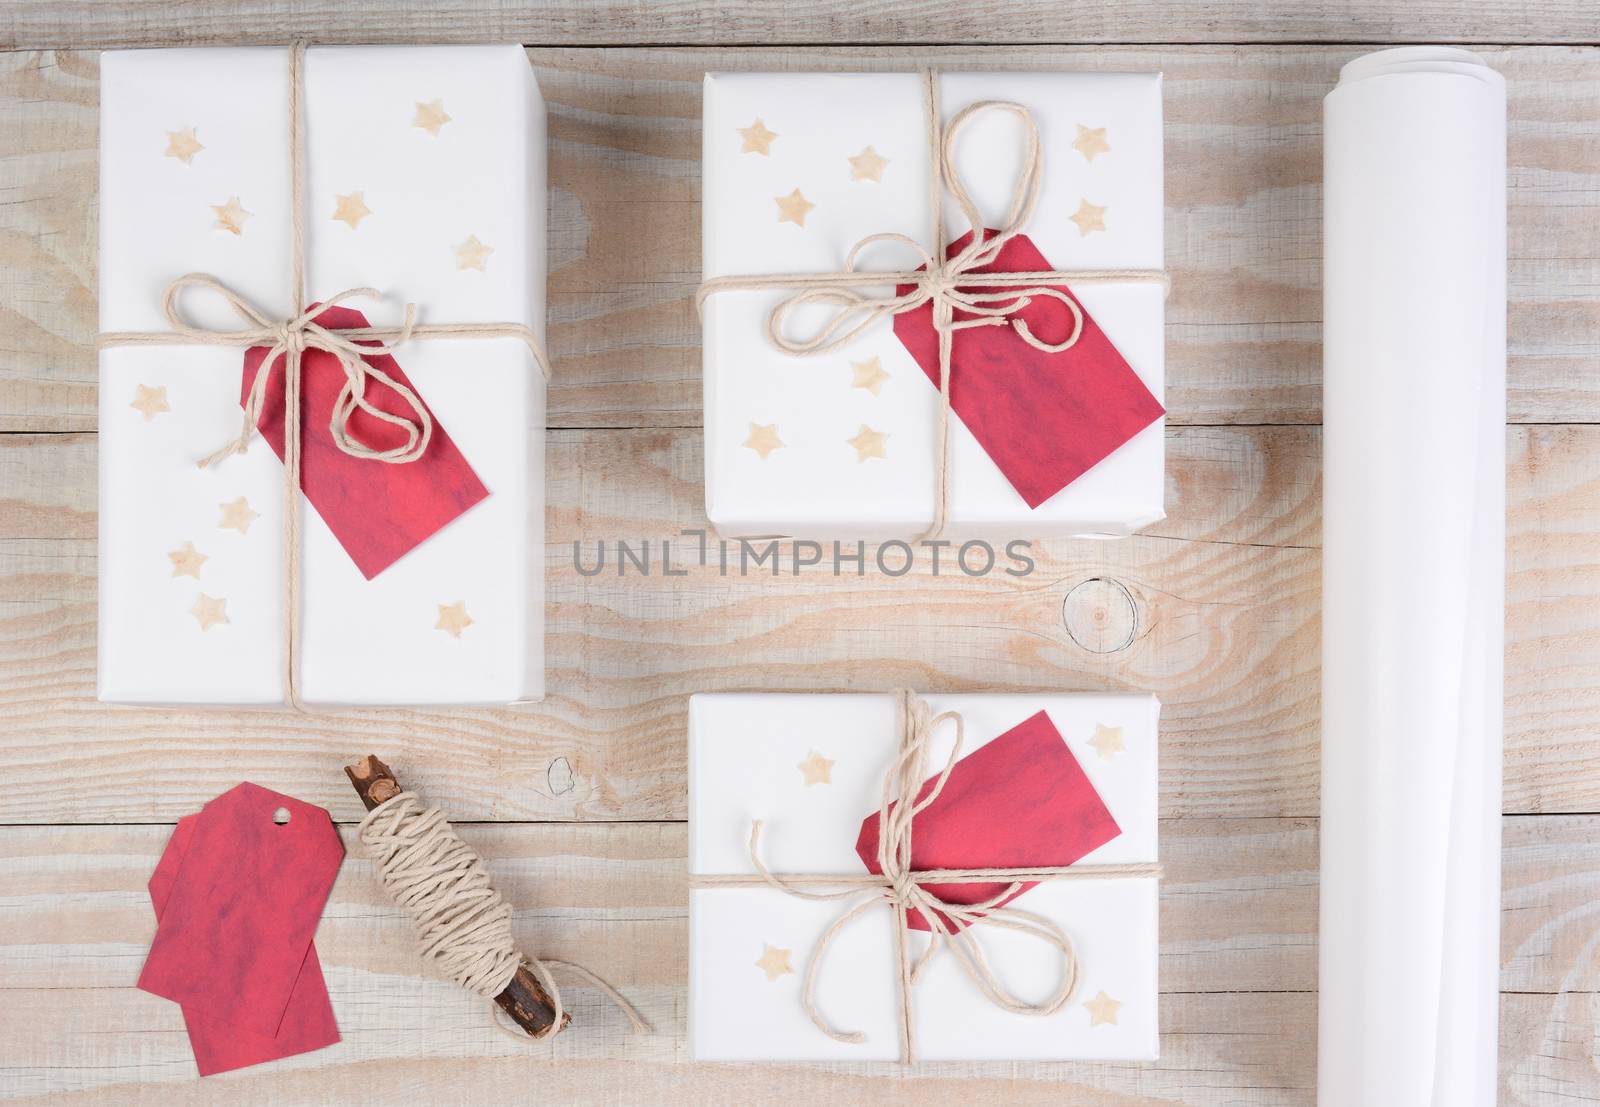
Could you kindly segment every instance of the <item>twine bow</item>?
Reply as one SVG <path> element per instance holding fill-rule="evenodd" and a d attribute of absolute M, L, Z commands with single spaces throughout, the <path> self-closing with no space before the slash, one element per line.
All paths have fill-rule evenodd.
<path fill-rule="evenodd" d="M 346 288 L 311 309 L 306 306 L 304 250 L 304 163 L 303 112 L 305 42 L 296 42 L 289 49 L 288 87 L 291 248 L 289 292 L 292 307 L 288 318 L 278 322 L 214 276 L 195 272 L 173 279 L 163 292 L 162 308 L 170 333 L 117 332 L 100 335 L 100 347 L 194 345 L 244 348 L 266 346 L 267 351 L 244 402 L 240 435 L 197 463 L 204 468 L 247 450 L 258 426 L 274 361 L 281 357 L 284 365 L 283 675 L 286 703 L 299 710 L 305 707 L 299 695 L 300 568 L 301 404 L 303 353 L 311 348 L 336 357 L 347 378 L 333 407 L 329 432 L 340 451 L 359 459 L 392 464 L 412 463 L 424 455 L 432 437 L 433 419 L 414 390 L 365 360 L 368 356 L 389 354 L 415 337 L 512 338 L 523 341 L 547 381 L 550 375 L 548 358 L 534 330 L 520 323 L 472 323 L 418 324 L 416 305 L 408 303 L 399 327 L 328 328 L 316 321 L 324 310 L 354 298 L 383 299 L 378 289 Z M 215 330 L 191 323 L 181 313 L 179 300 L 189 287 L 216 293 L 248 326 L 234 330 Z M 368 446 L 353 434 L 350 424 L 357 410 L 406 432 L 405 444 L 383 449 Z M 369 401 L 367 388 L 374 383 L 391 391 L 410 408 L 410 416 L 392 414 Z"/>
<path fill-rule="evenodd" d="M 853 920 L 880 904 L 892 911 L 900 1060 L 906 1064 L 916 1060 L 913 990 L 938 950 L 948 949 L 983 996 L 997 1008 L 1020 1015 L 1047 1017 L 1072 1000 L 1079 977 L 1079 960 L 1069 934 L 1053 920 L 1031 912 L 999 906 L 1030 884 L 1054 880 L 1160 878 L 1162 866 L 1153 863 L 1083 864 L 1029 868 L 916 870 L 911 867 L 914 819 L 937 799 L 959 759 L 965 736 L 963 716 L 953 710 L 935 714 L 909 690 L 896 693 L 900 735 L 896 756 L 884 774 L 879 809 L 878 874 L 845 875 L 818 873 L 774 875 L 760 859 L 761 820 L 752 823 L 748 854 L 757 875 L 701 875 L 690 879 L 697 887 L 768 887 L 803 900 L 840 900 L 867 895 L 841 913 L 817 941 L 806 966 L 801 1002 L 813 1025 L 835 1041 L 858 1043 L 866 1040 L 862 1032 L 838 1030 L 818 1011 L 814 990 L 827 952 L 835 938 Z M 1057 987 L 1045 999 L 1030 1003 L 1009 990 L 990 967 L 974 931 L 981 925 L 996 926 L 1040 939 L 1061 955 L 1061 975 Z M 1004 890 L 975 904 L 954 904 L 936 898 L 923 885 L 1004 883 Z M 956 727 L 950 754 L 924 797 L 916 798 L 928 774 L 934 732 L 947 721 Z M 912 959 L 906 926 L 913 911 L 928 923 L 931 938 L 923 953 Z M 836 892 L 806 889 L 842 885 Z"/>
<path fill-rule="evenodd" d="M 246 452 L 262 415 L 271 364 L 282 354 L 297 362 L 306 349 L 319 349 L 337 358 L 347 378 L 334 406 L 328 432 L 339 449 L 350 456 L 392 463 L 410 463 L 423 455 L 431 438 L 434 422 L 414 390 L 365 360 L 365 356 L 389 354 L 411 338 L 415 327 L 415 305 L 406 304 L 403 324 L 398 327 L 370 327 L 333 330 L 314 321 L 328 308 L 354 298 L 381 300 L 381 294 L 373 288 L 348 288 L 290 319 L 276 323 L 244 297 L 210 275 L 192 272 L 169 283 L 161 300 L 163 313 L 174 334 L 202 344 L 268 348 L 244 403 L 242 427 L 238 438 L 199 461 L 201 468 L 212 466 L 231 454 Z M 249 327 L 235 330 L 215 330 L 192 324 L 181 314 L 179 299 L 186 288 L 198 288 L 217 293 Z M 357 410 L 406 431 L 406 444 L 380 450 L 369 446 L 352 435 L 350 421 Z M 397 416 L 372 404 L 367 397 L 367 386 L 374 381 L 400 397 L 410 409 L 411 417 Z"/>
<path fill-rule="evenodd" d="M 1059 353 L 1077 345 L 1085 319 L 1078 303 L 1054 284 L 1149 282 L 1169 286 L 1163 270 L 1086 269 L 1027 272 L 978 272 L 995 263 L 1004 247 L 1027 228 L 1038 204 L 1042 183 L 1043 159 L 1037 124 L 1029 107 L 1012 101 L 984 100 L 967 105 L 942 129 L 936 72 L 923 72 L 928 147 L 932 252 L 909 236 L 891 231 L 861 237 L 847 253 L 841 272 L 718 277 L 703 281 L 696 300 L 701 309 L 709 296 L 724 291 L 799 289 L 775 305 L 767 315 L 765 333 L 771 347 L 796 357 L 822 354 L 844 347 L 880 321 L 932 305 L 933 326 L 939 337 L 938 359 L 940 402 L 936 437 L 936 490 L 933 521 L 921 538 L 936 538 L 947 526 L 950 507 L 950 384 L 954 333 L 975 327 L 1009 326 L 1024 343 L 1043 353 Z M 975 118 L 989 112 L 1010 113 L 1022 123 L 1023 160 L 1000 228 L 986 236 L 985 223 L 957 167 L 957 143 L 961 131 Z M 1065 338 L 1052 342 L 1035 334 L 1020 314 L 1041 298 L 1061 303 L 1072 321 Z M 857 266 L 864 251 L 879 242 L 907 246 L 922 264 L 917 270 L 864 272 Z M 972 232 L 969 242 L 952 257 L 946 254 L 943 208 L 945 192 L 953 198 Z M 792 338 L 785 328 L 792 313 L 811 304 L 833 308 L 832 314 L 811 334 Z M 862 288 L 896 285 L 889 295 L 872 295 Z"/>

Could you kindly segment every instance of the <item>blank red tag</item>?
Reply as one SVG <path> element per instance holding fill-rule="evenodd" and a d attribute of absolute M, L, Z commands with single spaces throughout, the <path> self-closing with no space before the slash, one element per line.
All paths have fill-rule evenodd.
<path fill-rule="evenodd" d="M 1041 711 L 957 762 L 937 799 L 914 818 L 911 863 L 913 870 L 1067 867 L 1122 832 L 1046 712 Z M 949 904 L 972 904 L 993 898 L 1008 886 L 1004 883 L 921 885 L 928 893 Z M 855 850 L 871 872 L 878 874 L 879 815 L 875 812 L 864 820 Z M 913 929 L 931 929 L 919 912 L 911 911 L 907 923 Z M 931 791 L 935 779 L 928 780 L 917 793 L 919 801 Z M 1035 886 L 1036 882 L 1026 884 L 1005 903 Z"/>
<path fill-rule="evenodd" d="M 338 448 L 328 430 L 338 396 L 347 379 L 337 357 L 324 351 L 309 348 L 302 354 L 302 489 L 318 514 L 367 580 L 373 577 L 490 494 L 434 414 L 432 437 L 422 456 L 406 464 L 391 464 L 352 457 Z M 284 449 L 282 358 L 274 361 L 257 427 L 281 459 Z M 405 444 L 406 431 L 357 409 L 350 421 L 351 436 L 370 447 L 382 450 Z M 415 421 L 415 415 L 403 399 L 382 384 L 370 384 L 365 398 L 380 410 Z M 365 327 L 368 320 L 357 310 L 336 306 L 321 311 L 316 322 L 332 329 Z M 247 396 L 268 350 L 262 346 L 246 350 L 240 400 Z M 372 354 L 364 359 L 398 382 L 416 390 L 393 356 Z"/>
<path fill-rule="evenodd" d="M 234 1024 L 201 1017 L 184 1008 L 186 1028 L 201 1077 L 308 1052 L 337 1043 L 340 1038 L 316 950 L 312 944 L 297 979 L 276 1037 L 268 1037 Z M 193 837 L 198 814 L 180 818 L 149 882 L 149 893 L 159 922 Z"/>
<path fill-rule="evenodd" d="M 137 985 L 143 990 L 176 1001 L 194 1018 L 237 1026 L 263 1037 L 277 1037 L 311 946 L 312 939 L 345 850 L 326 810 L 245 782 L 208 803 L 195 817 L 188 843 L 160 913 L 158 930 Z M 287 813 L 287 822 L 274 821 L 279 811 Z"/>
<path fill-rule="evenodd" d="M 953 332 L 950 385 L 952 409 L 1030 508 L 1036 508 L 1157 420 L 1165 410 L 1085 309 L 1079 341 L 1065 351 L 1050 354 L 1030 346 L 1009 326 L 979 326 Z M 939 337 L 933 325 L 931 304 L 894 318 L 894 332 L 936 387 L 939 383 Z M 1017 314 L 1039 340 L 1057 344 L 1071 333 L 1072 318 L 1066 306 L 1051 297 L 1040 297 Z M 975 272 L 1044 272 L 1053 268 L 1027 236 L 1020 235 L 1005 243 L 994 263 Z M 1009 290 L 983 286 L 980 278 L 962 288 L 972 292 Z M 970 232 L 949 246 L 952 256 L 971 240 Z M 1083 308 L 1065 285 L 1055 287 Z M 957 310 L 956 320 L 975 318 Z"/>

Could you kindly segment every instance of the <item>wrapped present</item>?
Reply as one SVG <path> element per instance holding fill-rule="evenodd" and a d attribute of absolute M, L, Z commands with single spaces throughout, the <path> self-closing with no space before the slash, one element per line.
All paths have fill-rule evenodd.
<path fill-rule="evenodd" d="M 706 504 L 709 520 L 726 536 L 788 535 L 807 539 L 1123 535 L 1163 517 L 1163 222 L 1160 74 L 714 74 L 705 79 L 703 285 Z"/>
<path fill-rule="evenodd" d="M 913 695 L 897 694 L 715 694 L 691 698 L 689 739 L 690 1045 L 699 1060 L 1146 1059 L 1157 1057 L 1157 700 L 1134 695 Z"/>
<path fill-rule="evenodd" d="M 121 702 L 273 704 L 502 703 L 543 696 L 543 532 L 545 204 L 545 111 L 532 71 L 520 46 L 194 49 L 102 54 L 99 696 Z"/>

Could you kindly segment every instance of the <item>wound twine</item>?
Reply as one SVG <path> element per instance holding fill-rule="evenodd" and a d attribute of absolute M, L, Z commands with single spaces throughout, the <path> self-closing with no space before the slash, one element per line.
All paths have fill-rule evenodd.
<path fill-rule="evenodd" d="M 382 885 L 413 920 L 421 955 L 442 974 L 463 987 L 491 1000 L 504 991 L 524 964 L 549 994 L 554 1013 L 549 1027 L 537 1034 L 506 1028 L 496 1009 L 496 1027 L 521 1039 L 551 1037 L 562 1031 L 564 1002 L 549 969 L 558 968 L 593 985 L 627 1016 L 637 1033 L 649 1030 L 636 1008 L 608 983 L 580 966 L 561 961 L 528 957 L 517 951 L 511 928 L 512 908 L 492 886 L 483 859 L 457 835 L 438 807 L 426 807 L 416 793 L 400 792 L 369 812 L 358 826 L 358 836 L 377 865 Z"/>
<path fill-rule="evenodd" d="M 406 303 L 403 323 L 397 327 L 326 328 L 314 321 L 325 309 L 352 298 L 382 300 L 379 290 L 364 287 L 339 290 L 313 309 L 306 309 L 304 246 L 304 41 L 289 47 L 288 83 L 290 203 L 290 317 L 278 322 L 212 275 L 194 272 L 174 279 L 165 289 L 161 307 L 171 333 L 111 332 L 100 334 L 99 347 L 195 345 L 268 348 L 243 406 L 243 421 L 239 436 L 199 462 L 203 469 L 248 449 L 262 412 L 272 363 L 281 356 L 284 362 L 283 675 L 286 703 L 299 711 L 307 709 L 299 695 L 299 660 L 301 592 L 300 480 L 302 447 L 301 416 L 302 356 L 307 348 L 333 354 L 347 377 L 335 405 L 329 432 L 340 451 L 359 459 L 392 464 L 406 464 L 421 458 L 431 438 L 434 423 L 416 393 L 365 360 L 367 356 L 388 355 L 413 338 L 513 338 L 522 341 L 548 381 L 550 363 L 537 335 L 527 325 L 510 323 L 418 325 L 416 305 Z M 248 326 L 238 330 L 214 330 L 190 323 L 180 311 L 179 298 L 187 287 L 216 293 Z M 384 450 L 373 449 L 352 435 L 350 424 L 356 410 L 407 431 L 407 444 Z M 371 382 L 385 387 L 404 401 L 413 418 L 392 415 L 368 401 L 365 390 Z"/>
<path fill-rule="evenodd" d="M 807 962 L 800 1003 L 813 1024 L 831 1039 L 856 1044 L 866 1039 L 860 1032 L 838 1030 L 822 1016 L 815 1003 L 816 982 L 829 946 L 846 925 L 878 904 L 893 912 L 896 1011 L 902 1063 L 916 1060 L 913 991 L 928 963 L 941 947 L 952 951 L 964 972 L 989 1002 L 1007 1012 L 1042 1017 L 1058 1011 L 1074 997 L 1079 973 L 1078 957 L 1068 934 L 1050 918 L 1000 905 L 1030 884 L 1056 880 L 1159 879 L 1163 871 L 1158 863 L 1092 864 L 1022 868 L 913 870 L 911 864 L 914 818 L 937 799 L 960 757 L 965 725 L 962 716 L 952 709 L 935 715 L 912 691 L 896 692 L 899 739 L 895 758 L 884 774 L 879 811 L 878 874 L 772 874 L 760 858 L 761 820 L 752 822 L 748 851 L 755 874 L 691 875 L 691 887 L 769 887 L 801 900 L 836 900 L 867 895 L 838 916 L 817 942 Z M 974 933 L 979 924 L 1013 930 L 1040 939 L 1061 953 L 1061 984 L 1044 1000 L 1030 1004 L 1009 991 L 992 971 Z M 976 904 L 952 904 L 935 898 L 921 884 L 1005 883 L 1005 890 Z M 955 739 L 949 756 L 925 797 L 915 798 L 927 777 L 933 733 L 946 721 L 955 725 Z M 907 940 L 907 919 L 915 910 L 930 926 L 930 943 L 914 961 Z M 840 889 L 835 891 L 805 890 L 819 887 Z"/>
<path fill-rule="evenodd" d="M 702 282 L 696 297 L 700 311 L 711 294 L 727 291 L 800 290 L 773 307 L 767 318 L 766 339 L 773 348 L 798 357 L 825 353 L 844 347 L 881 319 L 910 312 L 930 303 L 939 340 L 939 403 L 935 466 L 936 489 L 933 521 L 921 540 L 939 537 L 948 523 L 951 490 L 950 433 L 951 404 L 950 383 L 954 332 L 982 326 L 1010 326 L 1023 341 L 1040 352 L 1057 353 L 1073 347 L 1081 335 L 1084 315 L 1074 300 L 1050 284 L 1121 283 L 1158 283 L 1167 291 L 1171 281 L 1164 270 L 1081 269 L 1032 272 L 976 272 L 994 262 L 1006 244 L 1023 232 L 1035 212 L 1042 184 L 1043 158 L 1037 125 L 1028 107 L 1012 101 L 979 101 L 965 106 L 943 130 L 936 72 L 923 71 L 925 117 L 930 164 L 931 253 L 909 235 L 880 232 L 863 237 L 848 251 L 842 272 L 716 277 Z M 961 130 L 977 116 L 994 110 L 1014 114 L 1023 124 L 1023 167 L 1013 190 L 1007 216 L 996 233 L 986 239 L 983 219 L 956 167 L 957 140 Z M 1062 302 L 1073 319 L 1073 330 L 1062 342 L 1050 343 L 1039 339 L 1017 315 L 1040 297 Z M 881 241 L 907 246 L 923 263 L 922 269 L 892 272 L 857 270 L 857 261 L 865 248 Z M 790 338 L 783 329 L 790 312 L 807 304 L 829 305 L 838 309 L 816 334 L 800 339 Z M 947 190 L 971 227 L 972 240 L 953 257 L 947 257 L 942 203 Z M 862 286 L 911 285 L 910 291 L 875 297 L 859 291 Z M 968 318 L 955 319 L 958 310 Z"/>

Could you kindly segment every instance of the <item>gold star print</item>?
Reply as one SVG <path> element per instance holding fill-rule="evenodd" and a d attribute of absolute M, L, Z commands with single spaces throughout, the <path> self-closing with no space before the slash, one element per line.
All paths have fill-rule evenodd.
<path fill-rule="evenodd" d="M 1077 137 L 1072 146 L 1091 162 L 1100 154 L 1111 152 L 1111 148 L 1105 137 L 1105 127 L 1091 129 L 1079 123 L 1077 129 Z"/>
<path fill-rule="evenodd" d="M 885 446 L 888 435 L 883 432 L 878 432 L 863 424 L 855 437 L 846 441 L 857 450 L 858 462 L 864 462 L 872 458 L 886 458 Z"/>
<path fill-rule="evenodd" d="M 167 402 L 165 386 L 152 387 L 139 383 L 136 387 L 136 396 L 129 406 L 143 415 L 144 421 L 151 422 L 157 414 L 169 412 L 170 408 Z"/>
<path fill-rule="evenodd" d="M 225 205 L 211 205 L 216 215 L 215 228 L 228 231 L 237 236 L 242 235 L 244 221 L 254 214 L 243 208 L 237 196 L 230 196 Z"/>
<path fill-rule="evenodd" d="M 1090 1026 L 1107 1025 L 1117 1025 L 1117 1016 L 1122 1003 L 1110 997 L 1103 989 L 1093 998 L 1082 1005 L 1090 1012 Z"/>
<path fill-rule="evenodd" d="M 1098 753 L 1102 760 L 1109 760 L 1116 754 L 1124 751 L 1123 728 L 1097 724 L 1094 734 L 1089 743 Z"/>
<path fill-rule="evenodd" d="M 358 190 L 346 195 L 336 195 L 336 207 L 331 219 L 345 222 L 352 229 L 356 229 L 361 220 L 373 212 L 365 205 L 363 192 Z"/>
<path fill-rule="evenodd" d="M 412 126 L 425 130 L 430 136 L 437 137 L 441 128 L 453 119 L 443 110 L 442 99 L 435 99 L 429 102 L 415 102 L 416 110 Z"/>
<path fill-rule="evenodd" d="M 749 127 L 736 129 L 743 140 L 742 153 L 756 153 L 769 157 L 771 143 L 779 136 L 767 128 L 762 119 L 757 119 Z"/>
<path fill-rule="evenodd" d="M 851 167 L 851 179 L 855 181 L 866 181 L 881 182 L 883 171 L 889 160 L 878 154 L 870 144 L 857 155 L 847 157 Z"/>
<path fill-rule="evenodd" d="M 166 132 L 169 141 L 163 156 L 174 158 L 188 165 L 192 164 L 193 157 L 205 148 L 197 139 L 193 127 L 186 127 L 178 131 Z"/>
<path fill-rule="evenodd" d="M 480 241 L 475 235 L 469 235 L 467 239 L 455 247 L 455 251 L 458 270 L 475 269 L 479 271 L 486 271 L 486 262 L 495 249 Z"/>
<path fill-rule="evenodd" d="M 813 749 L 806 759 L 796 765 L 804 777 L 804 782 L 806 786 L 831 783 L 831 768 L 836 762 L 824 757 Z"/>
<path fill-rule="evenodd" d="M 467 614 L 464 601 L 459 601 L 450 605 L 438 604 L 438 618 L 435 629 L 446 631 L 454 638 L 459 639 L 466 628 L 473 624 L 474 620 Z"/>
<path fill-rule="evenodd" d="M 807 200 L 797 187 L 790 195 L 775 198 L 779 210 L 778 221 L 793 223 L 804 228 L 806 216 L 816 205 Z"/>
<path fill-rule="evenodd" d="M 775 449 L 783 448 L 786 444 L 779 439 L 775 424 L 762 425 L 751 422 L 749 435 L 742 445 L 753 450 L 765 461 Z"/>
<path fill-rule="evenodd" d="M 1080 231 L 1080 236 L 1086 236 L 1094 231 L 1106 231 L 1103 218 L 1108 207 L 1095 205 L 1083 199 L 1077 212 L 1069 218 L 1077 225 Z"/>
<path fill-rule="evenodd" d="M 245 497 L 240 497 L 234 501 L 220 504 L 221 516 L 218 525 L 219 529 L 235 529 L 241 534 L 246 534 L 252 522 L 260 515 L 250 508 Z"/>
<path fill-rule="evenodd" d="M 790 964 L 790 950 L 764 945 L 763 955 L 754 964 L 764 972 L 769 982 L 776 982 L 782 975 L 795 973 Z"/>
<path fill-rule="evenodd" d="M 209 557 L 198 552 L 190 541 L 186 541 L 181 548 L 167 552 L 173 566 L 172 577 L 186 576 L 199 579 L 201 566 Z"/>
<path fill-rule="evenodd" d="M 229 622 L 226 613 L 226 600 L 200 593 L 190 611 L 196 619 L 202 631 L 207 631 L 216 625 Z"/>
<path fill-rule="evenodd" d="M 853 374 L 852 387 L 865 389 L 875 396 L 879 395 L 883 382 L 889 379 L 889 374 L 882 370 L 880 358 L 874 357 L 865 361 L 852 363 Z"/>

